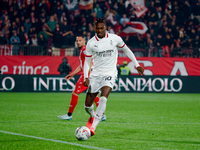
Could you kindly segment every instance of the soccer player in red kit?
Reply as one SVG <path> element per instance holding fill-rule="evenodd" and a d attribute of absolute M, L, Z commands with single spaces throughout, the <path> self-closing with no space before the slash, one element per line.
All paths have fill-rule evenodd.
<path fill-rule="evenodd" d="M 72 120 L 72 114 L 78 102 L 78 98 L 79 94 L 86 90 L 89 87 L 84 86 L 83 82 L 84 82 L 83 68 L 85 59 L 85 52 L 86 48 L 85 41 L 84 37 L 80 36 L 79 35 L 76 39 L 76 43 L 78 47 L 79 49 L 80 47 L 80 55 L 79 57 L 80 61 L 80 65 L 71 73 L 66 76 L 65 77 L 66 80 L 70 80 L 75 75 L 79 73 L 82 75 L 80 77 L 76 84 L 75 89 L 72 93 L 71 101 L 69 107 L 68 113 L 62 116 L 58 116 L 59 119 L 66 120 Z M 95 101 L 96 107 L 98 106 L 99 102 L 99 97 L 97 96 L 94 101 Z M 104 121 L 106 120 L 106 116 L 104 115 L 101 120 Z"/>

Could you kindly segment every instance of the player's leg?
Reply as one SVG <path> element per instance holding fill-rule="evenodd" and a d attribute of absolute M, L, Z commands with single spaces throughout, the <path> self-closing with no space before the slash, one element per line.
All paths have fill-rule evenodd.
<path fill-rule="evenodd" d="M 73 92 L 72 91 L 72 95 L 69 107 L 68 114 L 70 116 L 72 116 L 72 112 L 73 113 L 76 106 L 78 102 L 79 93 Z"/>
<path fill-rule="evenodd" d="M 86 127 L 90 128 L 92 125 L 94 118 L 95 113 L 94 112 L 94 108 L 93 104 L 94 100 L 96 97 L 98 93 L 87 93 L 86 95 L 85 108 L 86 112 L 90 115 L 89 119 L 86 125 Z"/>
<path fill-rule="evenodd" d="M 94 108 L 93 103 L 98 93 L 87 93 L 86 96 L 85 104 L 85 108 L 86 112 L 91 116 L 89 117 L 94 117 Z"/>
<path fill-rule="evenodd" d="M 91 117 L 95 116 L 94 115 L 94 108 L 93 103 L 95 99 L 98 94 L 100 87 L 99 89 L 99 84 L 100 82 L 98 81 L 99 77 L 97 76 L 90 76 L 89 79 L 89 85 L 87 91 L 85 102 L 85 109 L 88 114 L 90 114 Z"/>
<path fill-rule="evenodd" d="M 97 80 L 99 80 L 99 77 L 97 76 L 90 76 L 89 81 L 89 86 L 87 90 L 86 98 L 85 103 L 85 109 L 88 114 L 90 114 L 90 117 L 88 121 L 86 126 L 89 128 L 91 127 L 94 117 L 94 108 L 93 103 L 95 99 L 98 94 L 100 87 L 99 89 L 100 84 L 98 83 L 101 83 Z"/>
<path fill-rule="evenodd" d="M 72 115 L 76 106 L 78 102 L 78 98 L 79 94 L 86 90 L 88 88 L 86 87 L 85 87 L 83 83 L 84 81 L 84 77 L 82 74 L 76 84 L 75 89 L 72 93 L 72 97 L 70 103 L 68 113 L 69 116 L 73 116 Z"/>
<path fill-rule="evenodd" d="M 98 107 L 99 103 L 99 96 L 97 95 L 94 101 L 96 105 L 96 109 Z M 105 121 L 106 119 L 106 115 L 104 113 L 101 119 L 101 121 Z"/>
<path fill-rule="evenodd" d="M 58 119 L 67 120 L 72 120 L 72 115 L 76 106 L 78 102 L 78 98 L 79 94 L 86 90 L 88 88 L 83 85 L 84 78 L 85 77 L 81 76 L 80 77 L 76 84 L 75 89 L 72 93 L 72 95 L 69 107 L 68 112 L 67 114 L 62 116 L 57 116 L 60 118 Z"/>
<path fill-rule="evenodd" d="M 78 99 L 79 93 L 75 93 L 73 90 L 72 95 L 69 107 L 68 113 L 64 115 L 60 116 L 58 116 L 59 119 L 66 120 L 72 120 L 72 114 L 78 102 Z"/>
<path fill-rule="evenodd" d="M 103 115 L 105 111 L 106 107 L 107 99 L 112 89 L 112 88 L 108 86 L 104 86 L 103 88 L 102 86 L 101 92 L 101 96 L 99 102 L 99 106 L 97 107 L 95 116 L 92 126 L 94 129 L 95 130 L 99 122 L 100 122 Z"/>
<path fill-rule="evenodd" d="M 90 129 L 92 135 L 94 135 L 94 132 L 102 117 L 105 111 L 106 107 L 107 99 L 112 89 L 115 82 L 115 77 L 110 76 L 106 76 L 101 79 L 101 94 L 99 102 L 99 106 L 97 107 L 96 112 L 93 123 Z"/>

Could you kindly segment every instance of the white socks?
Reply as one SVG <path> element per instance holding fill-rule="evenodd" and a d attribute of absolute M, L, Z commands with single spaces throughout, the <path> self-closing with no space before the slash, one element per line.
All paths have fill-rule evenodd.
<path fill-rule="evenodd" d="M 94 117 L 94 106 L 93 105 L 89 107 L 85 106 L 85 109 L 88 114 L 92 117 Z"/>
<path fill-rule="evenodd" d="M 96 112 L 94 120 L 92 126 L 95 130 L 102 117 L 104 112 L 105 112 L 107 99 L 106 97 L 102 96 L 101 98 L 100 96 L 99 104 L 96 110 Z"/>

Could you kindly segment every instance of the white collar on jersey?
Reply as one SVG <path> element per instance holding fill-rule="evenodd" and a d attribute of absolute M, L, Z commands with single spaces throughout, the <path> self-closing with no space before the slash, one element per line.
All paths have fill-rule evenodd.
<path fill-rule="evenodd" d="M 98 38 L 97 34 L 95 33 L 95 37 L 97 41 L 102 40 L 100 38 Z M 108 38 L 108 33 L 106 32 L 105 37 L 104 38 Z M 103 39 L 103 38 L 102 38 Z"/>

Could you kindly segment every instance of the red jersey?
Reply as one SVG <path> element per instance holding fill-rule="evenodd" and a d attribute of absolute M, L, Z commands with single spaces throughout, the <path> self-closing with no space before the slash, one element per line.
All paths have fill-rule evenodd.
<path fill-rule="evenodd" d="M 81 74 L 83 74 L 83 71 L 85 59 L 86 55 L 85 56 L 86 45 L 85 45 L 81 48 L 80 53 L 80 57 L 79 55 L 80 63 L 82 70 L 80 73 Z"/>

